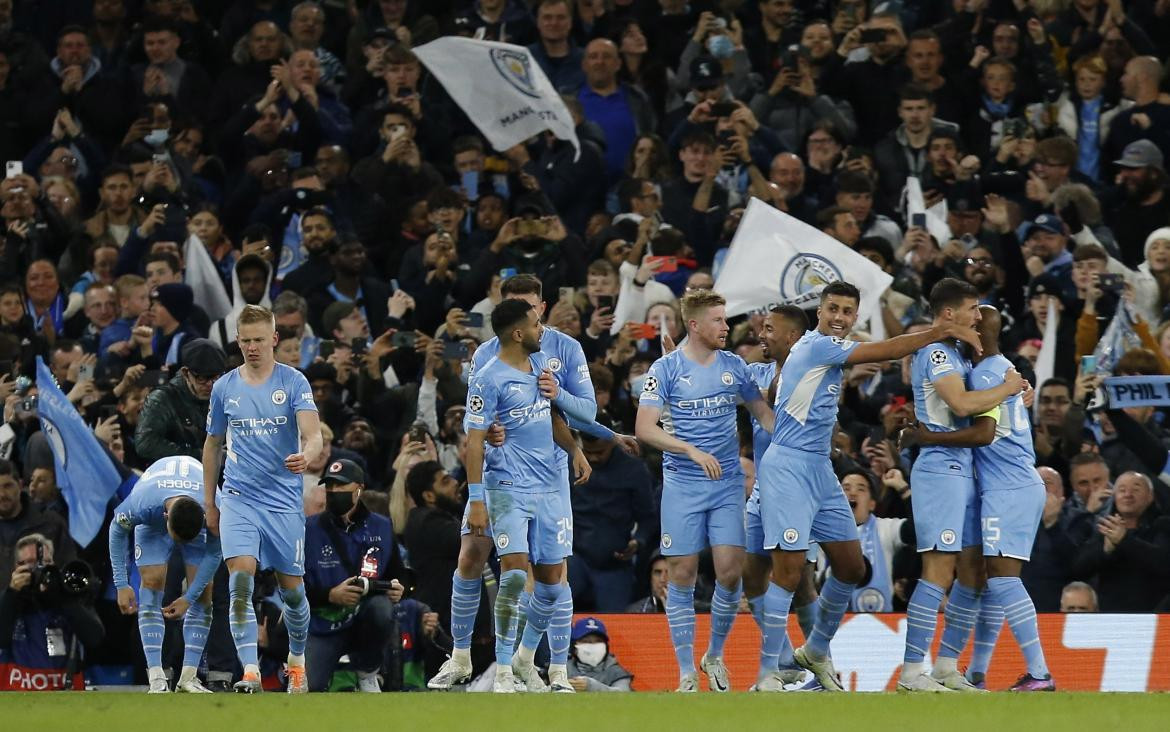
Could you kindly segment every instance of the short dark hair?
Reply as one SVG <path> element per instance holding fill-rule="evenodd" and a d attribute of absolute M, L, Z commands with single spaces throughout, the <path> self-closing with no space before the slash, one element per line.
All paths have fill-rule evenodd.
<path fill-rule="evenodd" d="M 176 23 L 167 18 L 156 16 L 150 16 L 144 20 L 142 27 L 142 32 L 144 36 L 146 33 L 169 32 L 177 36 L 181 36 L 180 29 Z"/>
<path fill-rule="evenodd" d="M 501 296 L 506 298 L 512 295 L 517 295 L 534 294 L 543 299 L 543 286 L 541 280 L 533 274 L 517 274 L 505 279 L 501 285 Z"/>
<path fill-rule="evenodd" d="M 921 84 L 913 82 L 903 85 L 899 92 L 899 102 L 925 100 L 930 104 L 934 104 L 934 100 L 933 95 L 929 89 Z"/>
<path fill-rule="evenodd" d="M 632 208 L 632 200 L 636 197 L 641 197 L 643 187 L 647 179 L 636 177 L 629 177 L 622 180 L 619 184 L 616 191 L 618 200 L 619 207 L 622 212 L 629 212 Z"/>
<path fill-rule="evenodd" d="M 816 217 L 816 224 L 819 229 L 824 229 L 836 226 L 836 217 L 843 214 L 851 214 L 851 209 L 835 205 L 824 208 L 817 212 Z"/>
<path fill-rule="evenodd" d="M 237 263 L 236 268 L 237 273 L 247 270 L 256 270 L 262 272 L 266 277 L 270 270 L 269 266 L 265 260 L 258 256 L 253 255 L 241 258 Z"/>
<path fill-rule="evenodd" d="M 848 282 L 842 280 L 838 280 L 830 283 L 823 288 L 820 297 L 820 302 L 823 303 L 830 296 L 839 296 L 850 297 L 860 303 L 860 291 L 856 286 Z"/>
<path fill-rule="evenodd" d="M 435 474 L 443 471 L 441 464 L 436 461 L 428 460 L 417 464 L 410 468 L 405 479 L 405 488 L 417 507 L 426 506 L 426 501 L 422 498 L 425 492 L 432 489 Z"/>
<path fill-rule="evenodd" d="M 492 310 L 491 321 L 493 332 L 503 340 L 504 336 L 515 326 L 528 318 L 528 313 L 534 308 L 526 301 L 515 299 L 505 299 Z"/>
<path fill-rule="evenodd" d="M 170 252 L 166 251 L 159 251 L 148 255 L 144 261 L 144 266 L 156 262 L 165 262 L 171 270 L 173 272 L 177 273 L 181 272 L 181 267 L 177 256 Z"/>
<path fill-rule="evenodd" d="M 785 304 L 775 306 L 770 309 L 770 313 L 777 315 L 788 321 L 793 325 L 808 330 L 809 326 L 808 318 L 804 310 L 797 306 Z"/>
<path fill-rule="evenodd" d="M 332 227 L 336 228 L 336 227 L 333 213 L 327 208 L 322 206 L 315 206 L 310 208 L 301 215 L 301 220 L 302 222 L 311 217 L 322 217 L 327 219 Z"/>
<path fill-rule="evenodd" d="M 101 172 L 100 180 L 100 184 L 103 184 L 110 178 L 118 176 L 124 176 L 133 182 L 133 170 L 127 165 L 115 163 L 108 166 Z"/>
<path fill-rule="evenodd" d="M 1081 452 L 1069 459 L 1069 464 L 1070 478 L 1072 469 L 1086 465 L 1097 464 L 1105 465 L 1108 471 L 1108 464 L 1104 458 L 1098 453 L 1092 452 Z"/>
<path fill-rule="evenodd" d="M 9 460 L 0 458 L 0 476 L 11 476 L 19 481 L 19 476 L 13 463 Z"/>
<path fill-rule="evenodd" d="M 1047 388 L 1054 386 L 1059 387 L 1063 387 L 1071 393 L 1072 389 L 1070 382 L 1062 377 L 1052 377 L 1042 382 L 1037 391 L 1038 393 Z"/>
<path fill-rule="evenodd" d="M 971 283 L 952 277 L 945 277 L 937 282 L 932 288 L 929 295 L 929 303 L 932 313 L 937 317 L 944 308 L 957 306 L 967 299 L 979 299 L 979 293 Z"/>
<path fill-rule="evenodd" d="M 205 516 L 203 507 L 195 500 L 185 496 L 180 496 L 171 505 L 167 512 L 168 525 L 178 540 L 185 543 L 195 539 L 203 528 Z"/>
<path fill-rule="evenodd" d="M 379 127 L 385 122 L 385 118 L 391 114 L 402 117 L 410 122 L 412 126 L 415 126 L 417 121 L 413 113 L 410 108 L 398 103 L 391 102 L 384 107 L 379 118 Z"/>
<path fill-rule="evenodd" d="M 458 192 L 444 186 L 438 186 L 427 195 L 426 200 L 428 211 L 432 212 L 442 208 L 452 208 L 461 210 L 465 208 L 464 200 Z"/>
<path fill-rule="evenodd" d="M 463 135 L 454 139 L 452 145 L 452 155 L 456 155 L 465 152 L 474 151 L 485 154 L 485 147 L 482 139 L 474 135 Z"/>
<path fill-rule="evenodd" d="M 716 145 L 716 139 L 711 133 L 702 128 L 695 128 L 681 136 L 679 147 L 679 151 L 696 144 L 703 145 L 711 149 L 715 149 Z"/>
<path fill-rule="evenodd" d="M 873 251 L 880 255 L 887 265 L 895 262 L 895 255 L 893 247 L 885 237 L 875 236 L 861 238 L 855 246 L 855 250 L 859 252 L 866 251 Z"/>

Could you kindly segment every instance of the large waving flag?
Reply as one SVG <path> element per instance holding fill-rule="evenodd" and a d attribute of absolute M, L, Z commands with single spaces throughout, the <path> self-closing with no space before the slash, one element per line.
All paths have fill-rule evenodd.
<path fill-rule="evenodd" d="M 195 302 L 203 308 L 212 323 L 227 316 L 232 311 L 232 304 L 219 273 L 207 249 L 196 236 L 190 235 L 185 245 L 184 255 L 185 263 L 185 283 L 192 288 Z"/>
<path fill-rule="evenodd" d="M 572 117 L 556 90 L 528 50 L 522 46 L 447 36 L 413 49 L 415 54 L 496 149 L 503 151 L 548 129 L 558 138 L 571 142 L 579 153 L 580 147 Z"/>
<path fill-rule="evenodd" d="M 861 293 L 859 323 L 871 318 L 870 332 L 876 338 L 885 337 L 879 312 L 881 296 L 894 279 L 868 259 L 819 230 L 753 197 L 743 215 L 714 288 L 727 299 L 726 313 L 728 317 L 781 304 L 790 304 L 805 308 L 815 307 L 824 286 L 833 281 L 844 280 L 858 287 Z"/>
<path fill-rule="evenodd" d="M 58 386 L 50 370 L 39 356 L 36 360 L 38 400 L 38 413 L 42 430 L 53 452 L 56 480 L 69 508 L 69 533 L 81 548 L 89 545 L 103 526 L 108 502 L 123 481 L 113 463 L 81 416 Z"/>

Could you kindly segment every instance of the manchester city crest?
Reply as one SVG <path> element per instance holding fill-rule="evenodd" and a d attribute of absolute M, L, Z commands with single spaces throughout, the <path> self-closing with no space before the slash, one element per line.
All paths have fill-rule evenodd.
<path fill-rule="evenodd" d="M 841 280 L 842 276 L 838 268 L 826 258 L 813 254 L 803 253 L 795 256 L 783 267 L 779 285 L 781 297 L 784 302 L 798 305 L 816 300 L 824 286 L 832 282 Z"/>
<path fill-rule="evenodd" d="M 525 95 L 534 98 L 540 98 L 540 94 L 536 88 L 531 71 L 531 60 L 527 52 L 493 48 L 489 52 L 492 61 L 499 74 L 515 89 Z"/>

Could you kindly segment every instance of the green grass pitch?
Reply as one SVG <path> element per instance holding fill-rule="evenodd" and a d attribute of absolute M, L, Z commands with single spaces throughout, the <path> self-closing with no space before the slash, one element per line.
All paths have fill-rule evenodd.
<path fill-rule="evenodd" d="M 253 697 L 230 695 L 199 696 L 114 693 L 9 693 L 0 695 L 0 726 L 6 730 L 128 730 L 224 732 L 239 730 L 312 730 L 316 732 L 371 729 L 435 732 L 458 730 L 493 732 L 497 730 L 591 730 L 595 732 L 698 730 L 909 730 L 998 732 L 1060 730 L 1064 732 L 1170 730 L 1170 695 L 1071 693 L 1012 695 L 1001 693 L 976 696 L 902 696 L 891 694 L 699 694 L 685 696 L 653 693 L 495 696 L 490 694 L 339 694 L 296 697 L 272 693 Z"/>

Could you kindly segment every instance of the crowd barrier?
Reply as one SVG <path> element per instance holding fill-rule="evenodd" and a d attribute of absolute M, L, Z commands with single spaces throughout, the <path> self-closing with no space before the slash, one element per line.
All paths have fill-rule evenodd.
<path fill-rule="evenodd" d="M 1039 616 L 1040 637 L 1049 666 L 1060 690 L 1129 692 L 1170 691 L 1170 615 L 1136 614 L 1043 614 Z M 873 692 L 894 690 L 902 661 L 906 624 L 905 614 L 847 614 L 832 644 L 833 660 L 847 690 Z M 678 682 L 678 673 L 665 615 L 597 615 L 608 627 L 611 649 L 621 664 L 634 674 L 634 689 L 640 691 L 674 690 Z M 739 614 L 727 643 L 724 657 L 730 671 L 733 690 L 745 690 L 756 680 L 761 636 L 750 614 Z M 1024 662 L 1009 628 L 1004 625 L 986 682 L 991 690 L 1007 689 L 1025 670 Z M 698 615 L 695 638 L 695 658 L 698 663 L 709 637 L 709 615 Z M 798 646 L 802 635 L 794 617 L 789 617 L 789 635 Z M 971 651 L 970 642 L 958 665 L 966 667 Z M 936 633 L 932 654 L 937 653 L 940 633 Z"/>

